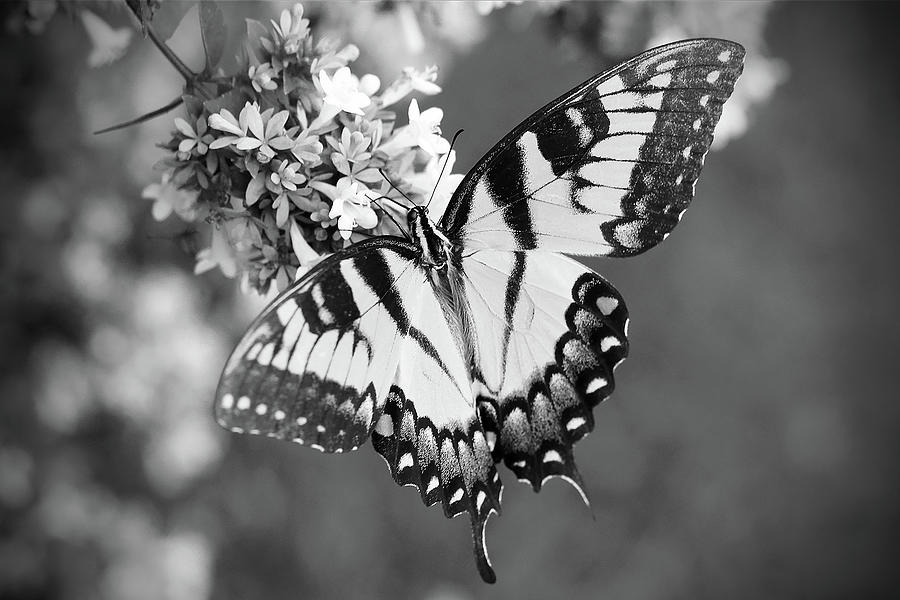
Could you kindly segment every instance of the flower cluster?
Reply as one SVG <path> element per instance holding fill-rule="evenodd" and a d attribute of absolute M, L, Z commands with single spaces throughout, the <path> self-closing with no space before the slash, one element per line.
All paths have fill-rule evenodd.
<path fill-rule="evenodd" d="M 227 277 L 244 276 L 244 284 L 265 294 L 273 283 L 282 291 L 308 263 L 368 234 L 397 233 L 395 221 L 405 213 L 406 198 L 423 204 L 436 186 L 441 164 L 451 162 L 450 145 L 441 132 L 442 109 L 433 107 L 422 110 L 415 98 L 409 101 L 404 125 L 390 108 L 416 92 L 429 96 L 442 91 L 435 83 L 437 68 L 405 68 L 397 80 L 385 87 L 375 74 L 355 75 L 349 66 L 360 54 L 354 45 L 341 46 L 325 38 L 315 42 L 299 3 L 268 27 L 249 20 L 245 58 L 237 75 L 220 80 L 217 98 L 208 100 L 185 96 L 186 117 L 176 118 L 174 136 L 163 147 L 172 153 L 160 163 L 164 171 L 161 183 L 146 187 L 144 196 L 154 201 L 153 216 L 161 220 L 174 213 L 185 221 L 206 221 L 212 225 L 211 244 L 197 255 L 197 273 L 218 267 Z M 447 174 L 438 193 L 447 196 L 460 178 Z"/>

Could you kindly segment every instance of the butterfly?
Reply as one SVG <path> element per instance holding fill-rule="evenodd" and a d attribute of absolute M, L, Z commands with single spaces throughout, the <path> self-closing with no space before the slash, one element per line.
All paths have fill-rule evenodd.
<path fill-rule="evenodd" d="M 605 278 L 565 255 L 625 257 L 644 252 L 668 236 L 688 206 L 723 106 L 742 70 L 744 48 L 731 41 L 698 38 L 655 48 L 588 80 L 535 112 L 490 149 L 464 177 L 437 222 L 423 205 L 408 209 L 408 236 L 379 236 L 359 241 L 317 263 L 255 318 L 226 363 L 217 391 L 215 410 L 218 423 L 234 432 L 267 435 L 333 453 L 353 451 L 370 439 L 398 484 L 416 486 L 426 506 L 440 503 L 447 518 L 466 513 L 470 517 L 476 563 L 483 580 L 496 581 L 486 551 L 485 524 L 500 509 L 502 488 L 498 462 L 537 491 L 550 476 L 569 480 L 587 502 L 573 456 L 573 444 L 593 429 L 593 408 L 613 392 L 613 369 L 628 355 L 628 314 L 623 298 Z"/>

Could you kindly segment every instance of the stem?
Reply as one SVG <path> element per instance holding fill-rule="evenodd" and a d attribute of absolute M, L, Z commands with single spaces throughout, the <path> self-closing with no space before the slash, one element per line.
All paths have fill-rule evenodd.
<path fill-rule="evenodd" d="M 141 18 L 141 11 L 137 0 L 124 0 L 128 7 L 142 25 L 147 35 L 153 43 L 170 63 L 181 75 L 185 80 L 187 85 L 192 91 L 194 90 L 207 101 L 212 98 L 208 91 L 202 86 L 198 85 L 197 76 L 168 46 L 158 35 L 149 23 L 144 24 Z"/>

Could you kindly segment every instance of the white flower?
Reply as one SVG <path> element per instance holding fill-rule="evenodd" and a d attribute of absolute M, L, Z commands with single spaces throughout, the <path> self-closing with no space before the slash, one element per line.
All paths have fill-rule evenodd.
<path fill-rule="evenodd" d="M 237 256 L 235 250 L 230 243 L 224 231 L 214 227 L 212 234 L 211 247 L 200 251 L 197 255 L 197 262 L 194 270 L 195 274 L 201 274 L 214 268 L 218 267 L 226 277 L 233 278 L 237 275 L 238 269 Z"/>
<path fill-rule="evenodd" d="M 171 179 L 172 175 L 168 172 L 163 175 L 161 182 L 148 185 L 142 190 L 142 197 L 154 200 L 154 204 L 151 211 L 155 220 L 163 221 L 173 212 L 186 221 L 192 221 L 196 216 L 196 203 L 199 192 L 192 190 L 186 190 L 178 187 Z"/>
<path fill-rule="evenodd" d="M 404 67 L 402 76 L 388 87 L 384 92 L 381 99 L 382 107 L 390 106 L 402 99 L 412 92 L 417 91 L 427 95 L 434 95 L 441 92 L 441 88 L 434 82 L 437 77 L 438 66 L 433 65 L 420 72 L 412 67 Z"/>
<path fill-rule="evenodd" d="M 479 0 L 476 4 L 476 9 L 479 14 L 483 16 L 490 14 L 493 10 L 502 8 L 508 4 L 521 4 L 523 0 Z"/>
<path fill-rule="evenodd" d="M 435 156 L 447 153 L 450 148 L 449 142 L 440 135 L 440 122 L 443 117 L 443 110 L 434 106 L 420 113 L 417 102 L 414 98 L 410 103 L 408 111 L 409 124 L 399 129 L 391 139 L 381 145 L 380 149 L 386 152 L 389 156 L 393 156 L 403 149 L 410 147 L 420 147 L 428 153 Z"/>
<path fill-rule="evenodd" d="M 367 74 L 362 76 L 359 83 L 359 90 L 363 93 L 370 97 L 376 93 L 380 87 L 381 83 L 379 78 L 373 74 Z"/>
<path fill-rule="evenodd" d="M 318 259 L 319 255 L 311 247 L 304 237 L 302 232 L 296 222 L 292 218 L 290 228 L 290 237 L 293 251 L 299 262 L 301 268 L 310 263 Z"/>
<path fill-rule="evenodd" d="M 259 65 L 250 65 L 248 72 L 248 76 L 251 80 L 252 86 L 258 93 L 262 93 L 262 89 L 269 90 L 273 90 L 277 89 L 278 85 L 274 80 L 277 75 L 276 71 L 267 61 Z"/>
<path fill-rule="evenodd" d="M 464 177 L 462 174 L 451 174 L 455 162 L 456 152 L 451 151 L 443 157 L 433 157 L 422 172 L 408 175 L 404 178 L 412 185 L 414 191 L 423 196 L 425 203 L 429 203 L 429 214 L 441 216 L 446 208 L 452 195 Z"/>
<path fill-rule="evenodd" d="M 284 110 L 274 114 L 274 109 L 270 108 L 260 113 L 259 104 L 247 102 L 237 119 L 226 109 L 222 109 L 219 113 L 210 115 L 208 121 L 210 127 L 231 134 L 218 138 L 211 143 L 209 148 L 216 149 L 233 144 L 239 151 L 256 150 L 256 159 L 262 164 L 268 163 L 277 152 L 290 149 L 295 143 L 286 134 L 284 127 L 289 115 L 288 111 Z"/>
<path fill-rule="evenodd" d="M 323 71 L 319 72 L 319 80 L 324 96 L 323 100 L 324 104 L 352 114 L 363 115 L 363 108 L 368 106 L 371 102 L 370 98 L 358 89 L 360 83 L 352 74 L 349 67 L 341 67 L 334 74 L 333 78 Z"/>
<path fill-rule="evenodd" d="M 337 186 L 317 181 L 310 182 L 310 186 L 322 192 L 332 200 L 332 206 L 328 217 L 332 219 L 338 218 L 338 228 L 342 238 L 349 239 L 353 229 L 357 224 L 364 229 L 371 229 L 377 225 L 378 217 L 370 205 L 369 190 L 363 186 L 347 177 L 343 177 L 337 181 Z"/>
<path fill-rule="evenodd" d="M 295 54 L 299 51 L 304 40 L 307 36 L 309 32 L 309 20 L 303 18 L 303 8 L 301 4 L 297 2 L 289 12 L 287 9 L 283 10 L 280 16 L 280 23 L 276 23 L 272 21 L 273 28 L 281 40 L 283 51 L 287 54 Z"/>
<path fill-rule="evenodd" d="M 113 29 L 107 22 L 88 10 L 82 10 L 80 17 L 93 46 L 88 59 L 89 67 L 99 67 L 110 63 L 120 58 L 126 50 L 132 35 L 132 30 L 128 27 Z"/>
<path fill-rule="evenodd" d="M 177 117 L 173 120 L 176 128 L 185 138 L 180 141 L 177 152 L 187 155 L 186 160 L 192 150 L 196 149 L 199 155 L 206 155 L 209 144 L 214 138 L 211 134 L 207 133 L 207 122 L 201 118 L 197 119 L 196 124 L 196 130 L 188 122 L 181 118 Z"/>

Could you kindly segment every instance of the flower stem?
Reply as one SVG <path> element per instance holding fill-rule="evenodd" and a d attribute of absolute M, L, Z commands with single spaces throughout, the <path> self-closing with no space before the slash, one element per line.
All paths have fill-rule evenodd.
<path fill-rule="evenodd" d="M 206 100 L 213 98 L 203 86 L 198 85 L 197 76 L 172 50 L 157 34 L 150 23 L 143 23 L 141 15 L 140 0 L 125 0 L 125 3 L 141 24 L 147 36 L 176 70 L 180 73 L 185 80 L 187 86 L 196 92 Z"/>

